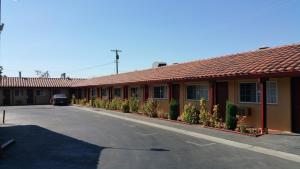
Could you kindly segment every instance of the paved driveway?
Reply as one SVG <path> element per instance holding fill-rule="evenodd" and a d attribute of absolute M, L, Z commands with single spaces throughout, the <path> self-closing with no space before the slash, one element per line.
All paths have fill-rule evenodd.
<path fill-rule="evenodd" d="M 183 169 L 194 168 L 226 168 L 230 169 L 241 168 L 268 168 L 272 169 L 281 168 L 299 168 L 299 163 L 296 163 L 273 157 L 231 147 L 162 130 L 109 117 L 70 107 L 36 106 L 21 106 L 17 107 L 6 107 L 7 111 L 7 121 L 8 125 L 4 127 L 0 127 L 0 137 L 12 137 L 16 139 L 16 144 L 5 151 L 4 155 L 0 161 L 0 168 L 7 169 L 15 168 L 25 169 L 29 168 L 38 169 L 54 169 L 58 168 L 71 169 L 89 169 L 104 168 L 118 169 L 173 168 Z"/>

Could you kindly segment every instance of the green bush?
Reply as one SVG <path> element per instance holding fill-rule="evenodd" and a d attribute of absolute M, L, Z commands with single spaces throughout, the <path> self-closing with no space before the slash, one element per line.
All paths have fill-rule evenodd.
<path fill-rule="evenodd" d="M 101 104 L 100 106 L 101 102 L 101 100 L 97 98 L 96 100 L 95 98 L 95 103 L 94 103 L 96 108 L 101 108 Z"/>
<path fill-rule="evenodd" d="M 226 116 L 225 118 L 226 128 L 231 130 L 235 130 L 237 126 L 236 113 L 237 115 L 237 107 L 230 102 L 226 102 Z"/>
<path fill-rule="evenodd" d="M 169 106 L 169 118 L 172 120 L 177 120 L 178 117 L 180 113 L 179 112 L 179 105 L 177 101 L 172 99 Z"/>
<path fill-rule="evenodd" d="M 139 106 L 139 100 L 137 98 L 133 97 L 132 96 L 129 100 L 129 105 L 131 113 L 132 112 L 138 112 Z"/>
<path fill-rule="evenodd" d="M 191 124 L 198 124 L 199 122 L 199 112 L 195 107 L 193 104 L 189 103 L 190 104 L 186 104 L 184 107 L 184 111 L 183 120 L 188 123 Z"/>
<path fill-rule="evenodd" d="M 209 126 L 210 120 L 210 113 L 207 111 L 206 106 L 206 100 L 202 98 L 200 100 L 200 112 L 199 116 L 200 120 L 200 123 L 206 126 Z"/>
<path fill-rule="evenodd" d="M 122 103 L 121 110 L 122 108 L 122 112 L 127 113 L 131 112 L 130 111 L 129 102 L 130 101 L 126 100 Z"/>
<path fill-rule="evenodd" d="M 123 101 L 120 99 L 115 98 L 113 99 L 112 100 L 109 104 L 109 108 L 107 109 L 114 110 L 121 110 L 122 109 L 122 105 Z"/>
<path fill-rule="evenodd" d="M 148 99 L 146 103 L 144 104 L 143 109 L 146 114 L 150 117 L 156 117 L 158 116 L 157 111 L 158 104 L 157 101 L 156 101 L 152 99 Z"/>
<path fill-rule="evenodd" d="M 94 107 L 96 107 L 96 97 L 92 97 L 90 103 L 91 101 L 91 106 Z"/>
<path fill-rule="evenodd" d="M 76 98 L 74 94 L 72 94 L 71 102 L 72 104 L 76 104 Z"/>
<path fill-rule="evenodd" d="M 87 99 L 81 99 L 79 102 L 80 105 L 83 106 L 87 105 L 88 102 Z"/>

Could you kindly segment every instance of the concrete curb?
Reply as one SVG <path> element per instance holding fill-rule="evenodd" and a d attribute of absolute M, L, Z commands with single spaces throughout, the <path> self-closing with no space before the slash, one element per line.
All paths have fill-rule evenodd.
<path fill-rule="evenodd" d="M 82 110 L 96 113 L 102 115 L 116 118 L 128 121 L 153 127 L 185 135 L 190 136 L 197 138 L 202 139 L 221 144 L 246 150 L 263 154 L 276 157 L 287 160 L 295 162 L 300 163 L 300 155 L 293 154 L 285 152 L 275 150 L 252 145 L 238 142 L 221 138 L 211 136 L 199 133 L 181 129 L 176 128 L 158 124 L 141 120 L 133 119 L 126 117 L 101 111 L 91 110 L 93 109 L 88 108 L 73 106 L 74 107 Z"/>

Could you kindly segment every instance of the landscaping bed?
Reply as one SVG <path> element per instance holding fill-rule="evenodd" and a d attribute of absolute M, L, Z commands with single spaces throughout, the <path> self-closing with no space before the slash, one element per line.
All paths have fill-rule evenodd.
<path fill-rule="evenodd" d="M 238 108 L 234 105 L 232 103 L 228 102 L 226 106 L 226 116 L 225 120 L 221 119 L 219 113 L 219 109 L 218 105 L 214 105 L 212 112 L 207 111 L 206 101 L 203 99 L 200 100 L 200 109 L 198 110 L 193 104 L 189 103 L 184 106 L 184 112 L 180 114 L 178 104 L 176 101 L 172 100 L 169 105 L 169 112 L 167 113 L 159 112 L 158 107 L 158 103 L 152 99 L 148 99 L 142 106 L 137 98 L 132 98 L 128 100 L 114 99 L 110 101 L 93 98 L 92 100 L 88 101 L 84 99 L 75 101 L 77 100 L 72 99 L 72 103 L 104 110 L 108 110 L 126 113 L 132 113 L 137 115 L 146 116 L 153 118 L 157 118 L 161 120 L 169 121 L 189 125 L 198 125 L 205 128 L 214 129 L 221 131 L 239 134 L 256 137 L 261 136 L 260 130 L 258 128 L 254 128 L 247 126 L 245 122 L 247 117 L 245 116 L 238 115 Z"/>

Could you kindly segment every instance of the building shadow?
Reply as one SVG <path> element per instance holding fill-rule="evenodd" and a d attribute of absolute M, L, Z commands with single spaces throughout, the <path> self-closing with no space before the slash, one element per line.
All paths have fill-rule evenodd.
<path fill-rule="evenodd" d="M 11 169 L 54 169 L 58 168 L 71 169 L 96 169 L 98 165 L 98 160 L 103 149 L 102 147 L 85 142 L 59 133 L 54 132 L 44 128 L 34 125 L 25 125 L 23 126 L 0 127 L 0 138 L 4 139 L 7 138 L 15 138 L 16 143 L 7 149 L 3 154 L 0 160 L 0 168 Z"/>
<path fill-rule="evenodd" d="M 47 129 L 36 125 L 24 125 L 18 126 L 0 127 L 0 141 L 4 139 L 13 138 L 15 139 L 16 143 L 5 150 L 0 159 L 0 169 L 71 169 L 96 169 L 101 165 L 98 164 L 101 154 L 104 149 L 122 150 L 129 151 L 147 151 L 162 152 L 170 150 L 159 148 L 142 149 L 140 148 L 112 147 L 104 147 L 85 142 Z"/>

